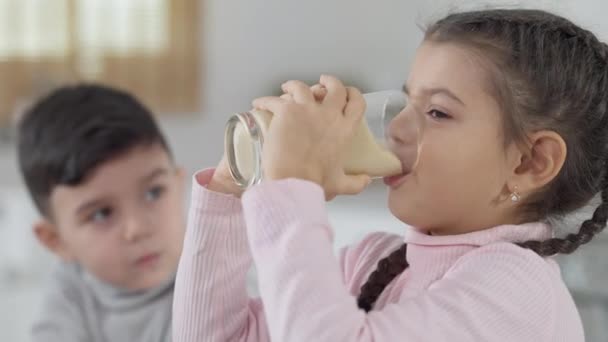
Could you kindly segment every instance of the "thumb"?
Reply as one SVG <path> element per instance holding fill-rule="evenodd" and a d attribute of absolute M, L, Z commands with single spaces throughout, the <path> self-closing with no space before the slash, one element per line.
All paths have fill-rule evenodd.
<path fill-rule="evenodd" d="M 344 175 L 337 184 L 337 194 L 355 195 L 363 191 L 371 182 L 371 177 L 368 175 L 362 174 L 360 175 Z"/>

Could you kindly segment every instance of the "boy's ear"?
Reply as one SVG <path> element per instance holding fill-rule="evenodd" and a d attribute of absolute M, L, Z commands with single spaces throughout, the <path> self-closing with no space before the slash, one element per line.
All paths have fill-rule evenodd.
<path fill-rule="evenodd" d="M 40 243 L 53 253 L 57 255 L 61 258 L 66 261 L 74 261 L 74 257 L 71 253 L 63 240 L 62 240 L 57 227 L 47 219 L 42 219 L 33 225 L 33 230 L 34 234 Z"/>

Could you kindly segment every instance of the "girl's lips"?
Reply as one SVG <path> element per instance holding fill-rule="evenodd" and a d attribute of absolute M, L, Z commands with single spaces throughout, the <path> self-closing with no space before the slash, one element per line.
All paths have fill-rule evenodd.
<path fill-rule="evenodd" d="M 392 188 L 396 188 L 402 184 L 405 180 L 408 175 L 407 173 L 403 173 L 405 174 L 401 174 L 392 176 L 384 177 L 383 180 L 386 185 Z"/>
<path fill-rule="evenodd" d="M 405 166 L 407 165 L 402 161 L 401 163 L 402 165 L 402 173 L 400 174 L 384 177 L 383 180 L 385 184 L 386 185 L 392 188 L 396 188 L 401 185 L 407 176 L 411 173 L 411 169 Z"/>

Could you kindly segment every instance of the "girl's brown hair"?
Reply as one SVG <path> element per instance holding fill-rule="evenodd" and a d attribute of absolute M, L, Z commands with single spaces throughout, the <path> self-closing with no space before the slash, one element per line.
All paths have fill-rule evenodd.
<path fill-rule="evenodd" d="M 559 134 L 565 141 L 568 151 L 564 165 L 555 179 L 538 192 L 529 196 L 521 204 L 521 217 L 524 222 L 543 220 L 549 217 L 560 217 L 582 207 L 600 192 L 602 202 L 595 210 L 591 218 L 583 222 L 577 233 L 570 234 L 563 238 L 554 238 L 543 241 L 525 241 L 517 244 L 545 257 L 560 253 L 568 254 L 589 241 L 606 226 L 608 215 L 607 165 L 608 155 L 608 46 L 597 39 L 595 35 L 562 17 L 538 10 L 508 10 L 496 9 L 452 14 L 430 26 L 424 36 L 427 41 L 453 43 L 466 47 L 481 57 L 489 72 L 490 88 L 502 109 L 505 144 L 512 142 L 526 144 L 526 133 L 549 129 Z M 361 289 L 358 301 L 359 308 L 369 311 L 385 287 L 407 267 L 404 245 L 388 257 L 380 260 L 378 269 L 372 273 Z"/>

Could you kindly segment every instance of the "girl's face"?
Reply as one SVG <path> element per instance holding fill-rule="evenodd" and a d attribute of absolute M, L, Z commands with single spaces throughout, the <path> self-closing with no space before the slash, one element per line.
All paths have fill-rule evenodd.
<path fill-rule="evenodd" d="M 515 144 L 505 147 L 502 120 L 499 105 L 490 94 L 486 69 L 481 66 L 481 60 L 460 46 L 453 44 L 424 41 L 417 51 L 410 76 L 404 88 L 408 96 L 408 105 L 389 125 L 390 149 L 403 158 L 410 149 L 411 139 L 406 136 L 410 131 L 405 127 L 410 121 L 408 115 L 424 115 L 418 166 L 409 174 L 390 185 L 389 208 L 397 218 L 418 229 L 440 235 L 464 233 L 513 222 L 512 207 L 506 184 L 510 169 L 518 155 Z"/>

